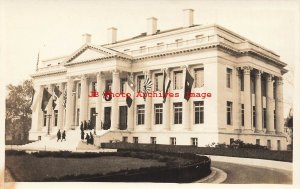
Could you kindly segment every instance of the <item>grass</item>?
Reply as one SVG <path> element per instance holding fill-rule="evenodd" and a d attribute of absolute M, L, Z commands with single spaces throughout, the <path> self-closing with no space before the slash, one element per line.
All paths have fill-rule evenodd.
<path fill-rule="evenodd" d="M 127 170 L 156 166 L 165 166 L 167 163 L 155 160 L 147 159 L 143 159 L 130 157 L 112 156 L 105 156 L 90 158 L 71 158 L 49 157 L 38 157 L 31 155 L 10 155 L 6 157 L 6 167 L 10 170 L 16 181 L 21 181 L 25 182 L 34 181 L 42 181 L 46 179 L 53 178 L 57 178 L 62 177 L 68 175 L 83 175 L 106 174 L 112 172 L 116 172 L 122 170 L 129 169 Z"/>

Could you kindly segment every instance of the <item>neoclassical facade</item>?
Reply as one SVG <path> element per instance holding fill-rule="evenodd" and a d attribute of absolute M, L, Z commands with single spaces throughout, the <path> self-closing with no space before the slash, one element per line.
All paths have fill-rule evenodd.
<path fill-rule="evenodd" d="M 197 25 L 193 23 L 193 9 L 185 9 L 183 13 L 183 25 L 177 28 L 164 31 L 157 30 L 157 19 L 153 17 L 147 19 L 147 31 L 137 36 L 122 40 L 117 40 L 117 28 L 108 28 L 108 43 L 103 45 L 95 45 L 91 40 L 91 35 L 83 34 L 83 45 L 71 55 L 40 61 L 36 73 L 32 75 L 34 84 L 35 94 L 32 106 L 32 127 L 30 133 L 30 140 L 38 140 L 50 135 L 55 135 L 58 129 L 71 131 L 78 129 L 81 121 L 90 120 L 95 129 L 95 142 L 98 146 L 101 142 L 118 141 L 180 145 L 192 145 L 203 146 L 213 143 L 228 143 L 238 139 L 248 143 L 264 145 L 274 150 L 285 150 L 287 146 L 287 136 L 284 132 L 283 101 L 283 90 L 282 75 L 286 73 L 286 63 L 282 62 L 277 54 L 229 30 L 218 25 Z M 171 81 L 169 92 L 178 96 L 168 97 L 164 103 L 162 97 L 154 96 L 145 98 L 139 97 L 133 97 L 132 105 L 128 107 L 124 96 L 113 97 L 110 101 L 105 100 L 102 95 L 103 91 L 109 90 L 115 93 L 125 93 L 129 91 L 127 80 L 128 75 L 132 76 L 135 86 L 135 94 L 142 89 L 145 78 L 150 78 L 152 82 L 151 91 L 161 93 L 163 86 L 163 72 L 167 73 Z M 42 111 L 41 106 L 44 88 L 52 95 L 55 86 L 63 93 L 57 100 L 54 110 L 52 104 L 54 94 L 50 99 L 46 108 Z M 199 95 L 192 96 L 188 101 L 184 99 L 184 85 L 187 70 L 194 79 L 192 92 Z M 89 97 L 91 91 L 97 91 L 101 95 L 94 97 Z"/>

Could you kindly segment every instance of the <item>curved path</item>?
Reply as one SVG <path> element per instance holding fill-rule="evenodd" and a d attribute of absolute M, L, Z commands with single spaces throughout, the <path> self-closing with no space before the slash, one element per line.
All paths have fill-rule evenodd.
<path fill-rule="evenodd" d="M 227 175 L 227 177 L 223 183 L 234 184 L 256 184 L 254 183 L 260 184 L 264 183 L 269 184 L 292 184 L 292 163 L 275 161 L 255 159 L 245 158 L 224 157 L 218 156 L 210 156 L 212 163 L 212 167 L 214 167 L 224 171 Z"/>

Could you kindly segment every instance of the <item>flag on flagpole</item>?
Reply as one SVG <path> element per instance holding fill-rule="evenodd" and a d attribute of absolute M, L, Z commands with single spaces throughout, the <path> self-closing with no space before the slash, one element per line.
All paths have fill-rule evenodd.
<path fill-rule="evenodd" d="M 54 88 L 54 93 L 57 97 L 58 99 L 60 97 L 62 93 L 56 85 Z"/>
<path fill-rule="evenodd" d="M 163 72 L 163 102 L 164 104 L 166 100 L 167 94 L 168 93 L 171 82 L 169 75 L 168 76 L 165 70 Z"/>
<path fill-rule="evenodd" d="M 53 97 L 52 105 L 53 111 L 58 103 L 57 102 L 57 101 L 59 97 L 60 97 L 62 93 L 57 86 L 54 87 L 53 96 Z"/>
<path fill-rule="evenodd" d="M 145 75 L 144 83 L 143 90 L 144 95 L 143 96 L 144 100 L 146 100 L 146 97 L 147 93 L 151 92 L 151 89 L 153 84 L 151 80 L 148 76 L 149 75 Z"/>
<path fill-rule="evenodd" d="M 126 102 L 128 107 L 130 108 L 132 104 L 133 101 L 132 96 L 134 96 L 134 84 L 132 76 L 127 75 L 127 87 L 128 85 L 127 90 L 128 88 L 127 92 L 128 94 L 126 96 Z"/>
<path fill-rule="evenodd" d="M 191 92 L 194 81 L 194 79 L 190 74 L 188 70 L 187 68 L 185 74 L 186 74 L 185 81 L 184 94 L 184 98 L 188 101 L 190 97 Z"/>
<path fill-rule="evenodd" d="M 50 98 L 51 98 L 52 95 L 48 92 L 48 90 L 44 88 L 43 92 L 43 96 L 42 100 L 41 109 L 44 111 L 48 103 Z"/>

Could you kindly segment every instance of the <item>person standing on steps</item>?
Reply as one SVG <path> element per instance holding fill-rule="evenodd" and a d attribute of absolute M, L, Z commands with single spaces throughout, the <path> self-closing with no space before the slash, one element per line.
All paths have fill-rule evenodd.
<path fill-rule="evenodd" d="M 81 120 L 80 129 L 82 132 L 84 130 L 83 123 Z"/>
<path fill-rule="evenodd" d="M 87 123 L 85 119 L 84 122 L 84 130 L 87 130 Z"/>
<path fill-rule="evenodd" d="M 88 133 L 86 133 L 86 138 L 85 138 L 87 142 L 88 145 L 90 142 L 90 138 Z"/>
<path fill-rule="evenodd" d="M 60 128 L 57 133 L 57 142 L 61 139 L 61 135 Z"/>
<path fill-rule="evenodd" d="M 94 144 L 94 139 L 92 133 L 90 131 L 90 144 L 94 145 L 92 144 Z"/>
<path fill-rule="evenodd" d="M 62 134 L 62 138 L 61 141 L 65 140 L 66 142 L 66 136 L 65 129 Z"/>
<path fill-rule="evenodd" d="M 84 138 L 84 134 L 85 134 L 83 130 L 81 132 L 81 139 L 83 142 Z"/>

